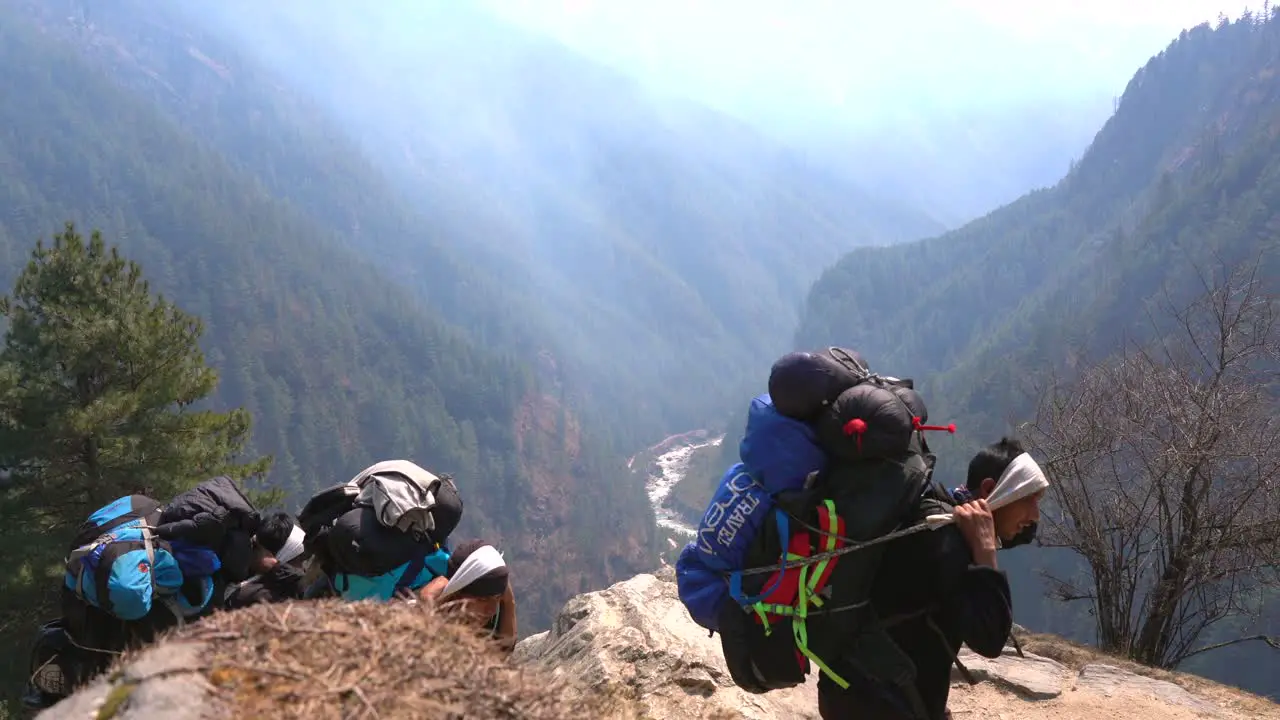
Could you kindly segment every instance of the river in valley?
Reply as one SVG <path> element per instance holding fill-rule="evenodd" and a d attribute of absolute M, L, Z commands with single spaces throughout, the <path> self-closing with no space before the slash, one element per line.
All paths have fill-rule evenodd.
<path fill-rule="evenodd" d="M 659 527 L 681 535 L 691 537 L 696 533 L 696 529 L 688 524 L 675 512 L 666 506 L 666 500 L 674 487 L 684 477 L 694 453 L 703 448 L 719 446 L 723 440 L 723 435 L 712 439 L 683 443 L 666 450 L 657 456 L 654 468 L 650 470 L 646 482 L 646 491 L 655 514 Z"/>

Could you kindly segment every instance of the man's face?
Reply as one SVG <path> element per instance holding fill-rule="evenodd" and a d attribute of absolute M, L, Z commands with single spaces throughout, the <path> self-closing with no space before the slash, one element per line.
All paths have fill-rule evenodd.
<path fill-rule="evenodd" d="M 1040 516 L 1039 505 L 1044 493 L 1043 491 L 1022 499 L 993 511 L 993 517 L 997 536 L 1004 542 L 1012 539 L 1027 527 L 1038 522 Z"/>
<path fill-rule="evenodd" d="M 493 618 L 498 611 L 501 601 L 501 595 L 492 597 L 466 598 L 450 601 L 446 604 L 461 612 L 468 622 L 478 625 L 483 625 Z"/>
<path fill-rule="evenodd" d="M 251 572 L 254 574 L 263 574 L 271 570 L 277 563 L 275 556 L 261 546 L 256 546 L 254 550 L 251 565 Z"/>

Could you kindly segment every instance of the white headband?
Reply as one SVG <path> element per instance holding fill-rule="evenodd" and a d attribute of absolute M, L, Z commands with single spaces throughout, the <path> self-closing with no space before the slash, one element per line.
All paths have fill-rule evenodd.
<path fill-rule="evenodd" d="M 501 553 L 491 545 L 483 545 L 475 550 L 464 560 L 455 573 L 449 580 L 440 596 L 441 600 L 464 589 L 470 584 L 494 570 L 506 566 Z"/>
<path fill-rule="evenodd" d="M 301 555 L 304 549 L 305 532 L 296 523 L 292 528 L 290 534 L 279 551 L 274 554 L 278 562 L 287 563 Z"/>
<path fill-rule="evenodd" d="M 1015 458 L 1003 472 L 991 494 L 987 499 L 989 507 L 993 510 L 1026 498 L 1049 487 L 1049 482 L 1043 471 L 1029 454 L 1024 452 Z"/>
<path fill-rule="evenodd" d="M 990 510 L 995 510 L 1033 495 L 1048 488 L 1049 484 L 1047 477 L 1039 466 L 1029 454 L 1024 452 L 1013 459 L 1002 473 L 993 490 L 986 499 Z M 953 516 L 949 514 L 929 515 L 925 521 L 934 529 L 953 522 Z"/>

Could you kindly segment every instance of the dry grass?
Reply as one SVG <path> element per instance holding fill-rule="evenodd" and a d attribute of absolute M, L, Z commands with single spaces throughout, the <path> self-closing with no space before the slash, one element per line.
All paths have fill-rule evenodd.
<path fill-rule="evenodd" d="M 1262 717 L 1274 717 L 1280 708 L 1276 703 L 1268 699 L 1191 674 L 1165 670 L 1140 664 L 1127 659 L 1106 654 L 1095 648 L 1069 641 L 1054 635 L 1026 632 L 1017 635 L 1023 651 L 1055 660 L 1076 671 L 1091 663 L 1102 663 L 1121 668 L 1142 676 L 1174 683 L 1196 695 L 1225 704 L 1229 708 L 1247 716 Z"/>
<path fill-rule="evenodd" d="M 555 719 L 575 717 L 633 719 L 637 713 L 622 700 L 585 693 L 543 673 L 515 667 L 486 640 L 422 607 L 399 604 L 380 605 L 325 601 L 278 605 L 259 605 L 237 612 L 216 614 L 168 641 L 186 639 L 206 642 L 212 650 L 207 674 L 219 700 L 237 718 L 425 718 L 481 720 L 503 718 Z"/>

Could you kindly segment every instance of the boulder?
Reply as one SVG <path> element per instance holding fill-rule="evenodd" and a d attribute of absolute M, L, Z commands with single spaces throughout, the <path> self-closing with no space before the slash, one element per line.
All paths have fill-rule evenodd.
<path fill-rule="evenodd" d="M 1074 674 L 1069 668 L 1051 659 L 1027 653 L 1020 657 L 1013 648 L 1006 647 L 1002 655 L 994 659 L 985 658 L 965 649 L 960 652 L 959 659 L 977 682 L 986 681 L 1026 699 L 1033 700 L 1046 700 L 1058 697 L 1073 679 Z M 953 668 L 952 676 L 954 680 L 962 679 L 957 669 Z"/>
<path fill-rule="evenodd" d="M 584 594 L 569 601 L 556 619 L 551 630 L 526 639 L 516 646 L 515 659 L 552 673 L 573 677 L 600 691 L 617 692 L 639 703 L 643 711 L 655 718 L 743 718 L 754 720 L 789 718 L 817 720 L 816 690 L 817 674 L 811 674 L 807 684 L 758 696 L 744 691 L 735 686 L 721 657 L 720 640 L 693 622 L 678 598 L 674 582 L 644 573 L 605 590 Z"/>

